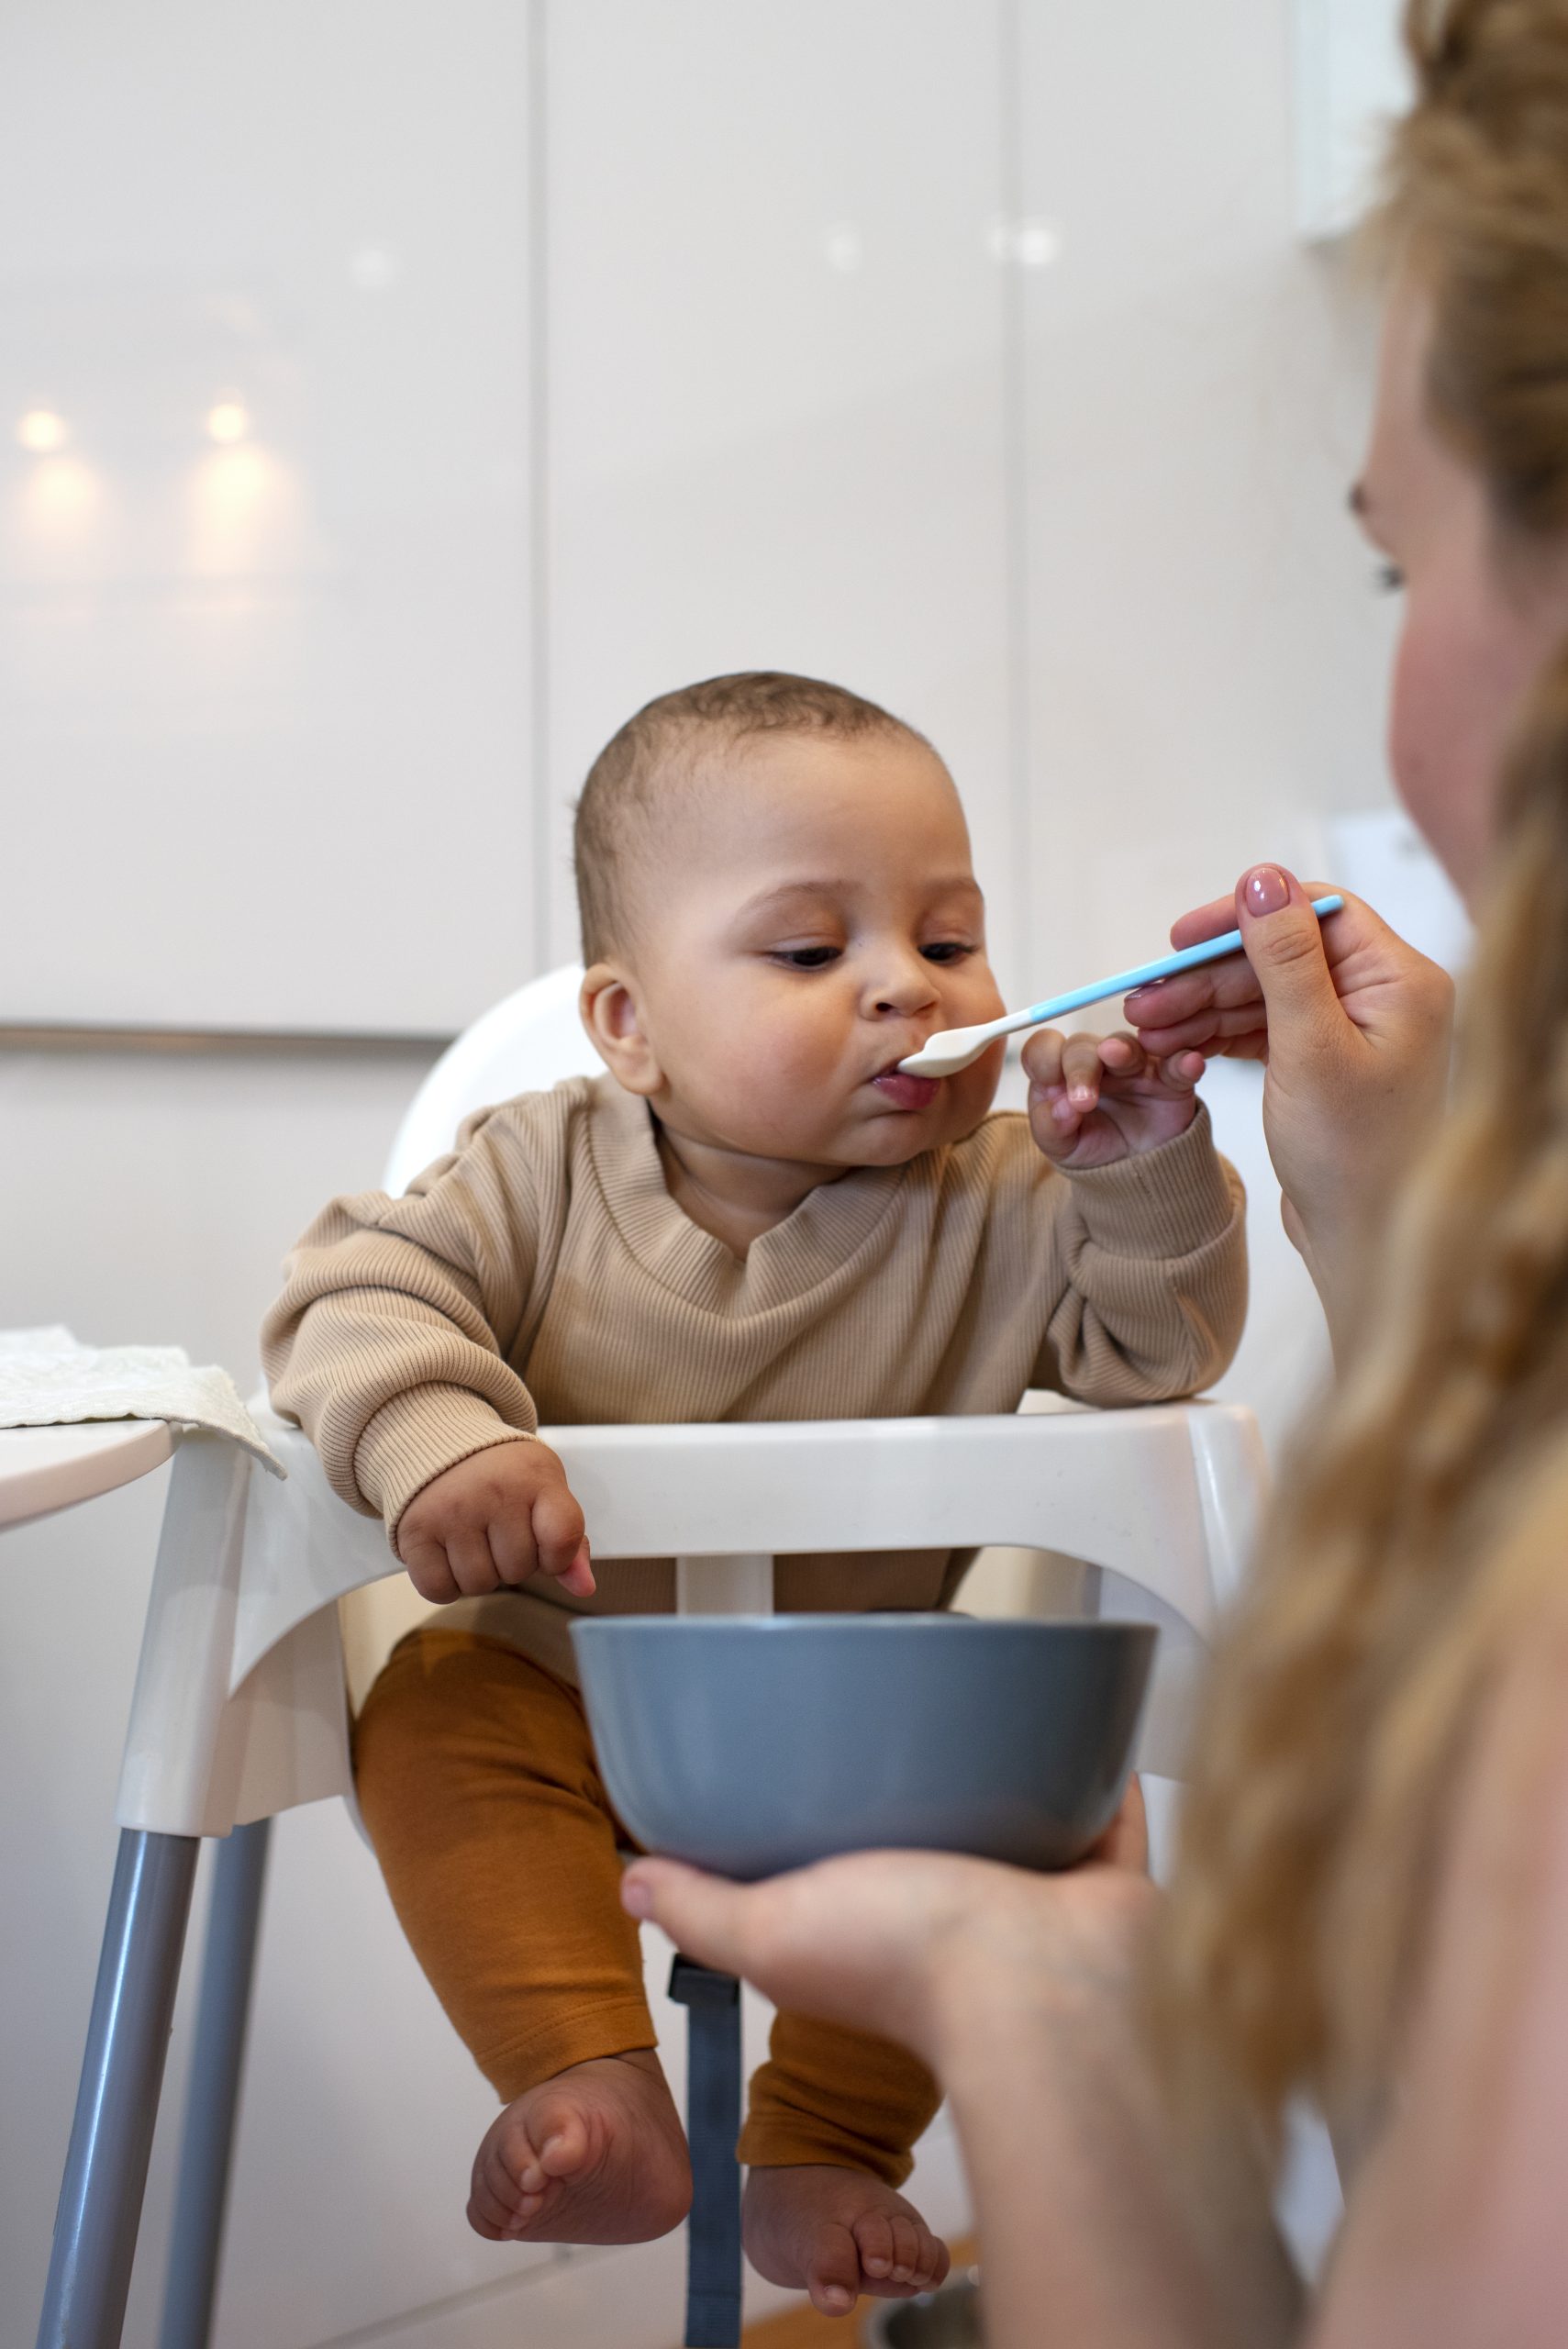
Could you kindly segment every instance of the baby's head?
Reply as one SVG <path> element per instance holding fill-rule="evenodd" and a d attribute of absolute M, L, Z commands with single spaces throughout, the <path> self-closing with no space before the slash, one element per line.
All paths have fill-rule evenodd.
<path fill-rule="evenodd" d="M 710 680 L 651 701 L 621 729 L 593 764 L 577 808 L 574 849 L 585 958 L 583 1016 L 596 1047 L 621 1085 L 646 1097 L 673 1132 L 755 1156 L 826 1168 L 896 1164 L 972 1130 L 988 1108 L 1001 1067 L 1000 1045 L 962 1074 L 937 1083 L 890 1074 L 937 1030 L 992 1019 L 1003 1008 L 985 954 L 984 911 L 959 796 L 946 767 L 926 739 L 883 709 L 836 685 L 778 673 L 746 673 Z"/>

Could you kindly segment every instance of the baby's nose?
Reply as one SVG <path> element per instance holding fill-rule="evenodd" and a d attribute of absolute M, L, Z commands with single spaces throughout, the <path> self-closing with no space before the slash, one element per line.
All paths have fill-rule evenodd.
<path fill-rule="evenodd" d="M 905 1016 L 928 1007 L 936 999 L 930 967 L 922 963 L 895 978 L 885 978 L 875 995 L 875 1008 L 878 1014 Z"/>

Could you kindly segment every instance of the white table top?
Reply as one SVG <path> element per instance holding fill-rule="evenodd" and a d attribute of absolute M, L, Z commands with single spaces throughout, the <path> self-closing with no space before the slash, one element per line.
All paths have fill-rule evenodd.
<path fill-rule="evenodd" d="M 117 1488 L 157 1468 L 172 1456 L 174 1439 L 164 1421 L 127 1419 L 37 1428 L 0 1429 L 0 1528 L 19 1524 Z"/>

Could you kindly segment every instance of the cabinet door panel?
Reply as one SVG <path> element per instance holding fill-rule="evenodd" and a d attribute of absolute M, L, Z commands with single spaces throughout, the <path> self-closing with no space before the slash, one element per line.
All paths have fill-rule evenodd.
<path fill-rule="evenodd" d="M 1000 84 L 993 12 L 959 0 L 573 0 L 550 13 L 549 66 L 550 787 L 556 802 L 555 952 L 574 947 L 567 865 L 568 802 L 602 742 L 642 700 L 695 678 L 740 667 L 783 667 L 828 675 L 885 702 L 929 733 L 950 760 L 969 807 L 1005 962 L 1011 915 L 1000 280 L 990 233 L 998 202 Z"/>
<path fill-rule="evenodd" d="M 1384 800 L 1380 715 L 1393 611 L 1375 598 L 1374 566 L 1344 511 L 1360 459 L 1371 379 L 1371 320 L 1348 262 L 1301 248 L 1294 211 L 1287 9 L 1233 0 L 1173 9 L 1162 0 L 1123 0 L 1114 44 L 1099 0 L 1023 0 L 1020 92 L 1026 208 L 1052 231 L 1053 263 L 1025 273 L 1029 709 L 1040 992 L 1156 952 L 1176 911 L 1227 888 L 1254 858 L 1318 859 L 1323 814 Z"/>
<path fill-rule="evenodd" d="M 8 11 L 0 36 L 0 672 L 8 868 L 20 875 L 0 941 L 0 1019 L 436 1030 L 459 1024 L 527 974 L 530 958 L 527 17 L 510 0 L 355 0 L 212 10 L 195 0 L 150 0 L 129 11 L 60 0 Z M 18 446 L 20 421 L 41 411 L 59 418 L 60 448 Z"/>

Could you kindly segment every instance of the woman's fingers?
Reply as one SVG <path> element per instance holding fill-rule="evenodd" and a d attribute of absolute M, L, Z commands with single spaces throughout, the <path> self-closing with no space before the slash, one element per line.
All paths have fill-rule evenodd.
<path fill-rule="evenodd" d="M 1094 1855 L 1106 1865 L 1147 1875 L 1150 1855 L 1146 1803 L 1140 1777 L 1135 1775 L 1129 1781 L 1121 1808 Z"/>
<path fill-rule="evenodd" d="M 1287 1023 L 1303 1044 L 1339 1036 L 1345 1022 L 1327 953 L 1323 927 L 1304 887 L 1278 867 L 1262 865 L 1247 875 L 1236 897 L 1247 958 L 1262 994 L 1271 1024 Z"/>
<path fill-rule="evenodd" d="M 751 1889 L 704 1873 L 683 1863 L 657 1858 L 638 1860 L 622 1878 L 621 1903 L 631 1916 L 656 1920 L 684 1954 L 718 1970 L 739 1976 L 746 1973 L 746 1916 L 755 1897 Z"/>
<path fill-rule="evenodd" d="M 1235 893 L 1231 891 L 1184 914 L 1172 925 L 1169 935 L 1172 947 L 1179 951 L 1223 934 L 1236 927 Z"/>
<path fill-rule="evenodd" d="M 1266 1019 L 1261 993 L 1251 1004 L 1228 1010 L 1204 1009 L 1178 1019 L 1162 1007 L 1149 1014 L 1140 1009 L 1129 1015 L 1136 1019 L 1140 1041 L 1152 1055 L 1162 1058 L 1187 1050 L 1230 1052 L 1251 1037 L 1266 1036 Z"/>

